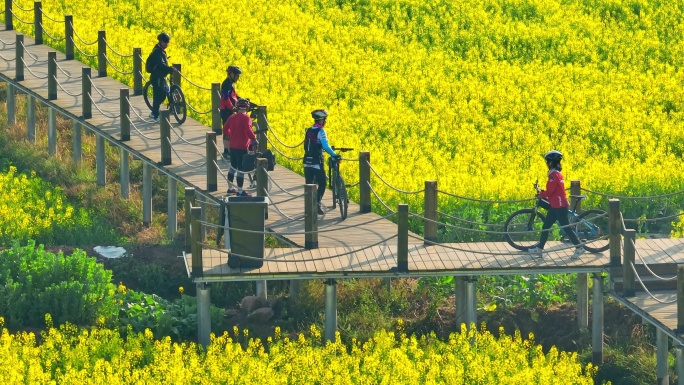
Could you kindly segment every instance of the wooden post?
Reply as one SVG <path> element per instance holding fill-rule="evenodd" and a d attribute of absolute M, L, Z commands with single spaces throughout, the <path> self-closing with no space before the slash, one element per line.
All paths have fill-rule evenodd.
<path fill-rule="evenodd" d="M 57 148 L 57 142 L 56 119 L 56 109 L 50 106 L 48 108 L 48 114 L 47 118 L 48 122 L 48 154 L 52 155 L 56 154 Z"/>
<path fill-rule="evenodd" d="M 15 41 L 15 59 L 16 57 L 15 63 L 16 67 L 15 72 L 15 80 L 20 81 L 24 81 L 24 69 L 25 65 L 23 61 L 24 55 L 24 34 L 17 34 Z"/>
<path fill-rule="evenodd" d="M 571 183 L 570 194 L 576 196 L 582 195 L 581 194 L 581 187 L 580 180 L 572 180 Z M 582 212 L 581 207 L 581 200 L 576 198 L 572 198 L 571 204 L 571 208 L 576 207 L 577 208 L 576 213 L 578 214 Z M 577 206 L 574 205 L 576 204 Z"/>
<path fill-rule="evenodd" d="M 424 226 L 424 233 L 425 245 L 435 244 L 438 240 L 437 227 L 437 214 L 438 200 L 437 181 L 425 181 L 424 202 L 425 217 Z"/>
<path fill-rule="evenodd" d="M 397 265 L 397 270 L 400 272 L 408 272 L 408 204 L 399 204 L 398 207 L 397 217 L 398 223 L 398 236 Z"/>
<path fill-rule="evenodd" d="M 205 134 L 206 138 L 206 165 L 207 191 L 210 192 L 217 191 L 218 168 L 215 162 L 217 158 L 216 141 L 216 132 L 208 132 Z"/>
<path fill-rule="evenodd" d="M 98 30 L 98 77 L 107 77 L 106 47 L 106 31 L 102 30 Z"/>
<path fill-rule="evenodd" d="M 161 156 L 161 165 L 172 165 L 171 154 L 171 149 L 170 136 L 171 132 L 170 121 L 170 110 L 166 109 L 167 110 L 160 110 L 160 117 L 159 122 L 160 126 Z"/>
<path fill-rule="evenodd" d="M 7 97 L 6 101 L 7 111 L 7 124 L 12 125 L 16 123 L 16 114 L 15 93 L 16 91 L 14 85 L 8 81 L 7 86 Z"/>
<path fill-rule="evenodd" d="M 621 263 L 621 258 L 620 258 L 622 222 L 620 210 L 620 203 L 619 199 L 609 199 L 609 231 L 610 253 L 610 267 L 619 267 Z"/>
<path fill-rule="evenodd" d="M 603 279 L 600 273 L 593 273 L 593 280 L 592 317 L 592 363 L 595 365 L 599 365 L 603 363 L 603 350 L 604 318 L 603 295 Z"/>
<path fill-rule="evenodd" d="M 57 90 L 56 67 L 56 52 L 51 50 L 48 54 L 48 100 L 57 100 Z"/>
<path fill-rule="evenodd" d="M 143 185 L 142 208 L 143 226 L 148 228 L 151 224 L 152 218 L 152 167 L 148 162 L 143 162 L 143 179 L 142 183 Z"/>
<path fill-rule="evenodd" d="M 106 183 L 106 164 L 105 145 L 105 141 L 104 136 L 96 134 L 96 160 L 97 182 L 97 186 L 104 187 Z"/>
<path fill-rule="evenodd" d="M 266 133 L 268 129 L 267 118 L 267 110 L 266 106 L 259 106 L 257 109 L 257 122 L 259 133 L 257 139 L 259 143 L 258 150 L 260 152 L 265 152 L 268 147 L 268 142 Z"/>
<path fill-rule="evenodd" d="M 177 232 L 177 182 L 174 178 L 169 175 L 168 178 L 168 185 L 167 208 L 167 235 L 170 240 L 174 239 Z"/>
<path fill-rule="evenodd" d="M 91 94 L 92 90 L 91 69 L 90 67 L 82 67 L 82 118 L 87 119 L 92 118 L 92 105 Z"/>
<path fill-rule="evenodd" d="M 130 116 L 129 93 L 129 88 L 120 88 L 120 125 L 120 141 L 130 141 Z"/>
<path fill-rule="evenodd" d="M 65 50 L 66 60 L 73 60 L 75 56 L 74 55 L 74 36 L 73 19 L 73 15 L 65 15 L 65 22 L 64 20 L 65 26 Z"/>
<path fill-rule="evenodd" d="M 635 276 L 633 268 L 635 261 L 635 250 L 636 230 L 629 229 L 625 231 L 624 238 L 624 252 L 622 269 L 623 267 L 623 297 L 635 297 Z"/>
<path fill-rule="evenodd" d="M 36 135 L 36 110 L 35 99 L 32 95 L 28 94 L 26 99 L 27 105 L 27 137 L 29 142 L 35 143 Z"/>
<path fill-rule="evenodd" d="M 129 155 L 128 151 L 124 147 L 120 147 L 120 188 L 121 198 L 128 199 L 130 195 L 130 176 Z"/>
<path fill-rule="evenodd" d="M 13 4 L 13 0 L 5 0 L 5 29 L 8 30 L 13 30 L 13 16 L 12 12 Z"/>
<path fill-rule="evenodd" d="M 577 278 L 577 312 L 578 324 L 579 328 L 584 329 L 588 328 L 588 308 L 589 304 L 588 295 L 588 273 L 578 273 Z"/>
<path fill-rule="evenodd" d="M 677 267 L 677 324 L 676 331 L 679 335 L 684 334 L 684 264 L 679 264 Z"/>
<path fill-rule="evenodd" d="M 206 283 L 201 282 L 196 284 L 197 302 L 197 314 L 198 336 L 198 343 L 206 348 L 210 345 L 211 323 L 210 298 L 210 290 Z"/>
<path fill-rule="evenodd" d="M 185 252 L 191 252 L 191 208 L 195 203 L 195 189 L 191 187 L 186 187 L 184 193 L 184 224 L 185 246 Z"/>
<path fill-rule="evenodd" d="M 138 95 L 142 95 L 143 88 L 142 73 L 142 59 L 141 48 L 133 48 L 133 94 L 137 96 Z"/>
<path fill-rule="evenodd" d="M 220 93 L 220 83 L 212 83 L 211 88 L 212 114 L 212 131 L 218 135 L 222 135 L 222 128 L 220 112 L 220 102 L 221 98 Z"/>
<path fill-rule="evenodd" d="M 318 236 L 317 229 L 318 231 L 317 219 L 318 221 L 317 212 L 318 207 L 317 190 L 317 184 L 307 184 L 305 187 L 305 197 L 304 201 L 305 205 L 304 209 L 305 213 L 305 249 L 313 249 L 318 248 Z"/>
<path fill-rule="evenodd" d="M 656 334 L 656 358 L 657 385 L 669 385 L 668 360 L 668 336 L 664 331 L 657 327 Z"/>
<path fill-rule="evenodd" d="M 368 213 L 372 211 L 370 179 L 370 152 L 359 152 L 359 185 L 360 195 L 359 199 L 360 211 L 362 213 Z"/>
<path fill-rule="evenodd" d="M 171 65 L 178 71 L 171 73 L 173 84 L 178 85 L 180 88 L 181 84 L 181 75 L 182 65 L 179 63 L 175 63 Z"/>
<path fill-rule="evenodd" d="M 327 279 L 325 286 L 325 317 L 324 338 L 324 342 L 335 342 L 335 336 L 337 329 L 337 300 L 336 281 L 333 279 Z"/>
<path fill-rule="evenodd" d="M 72 127 L 72 148 L 73 160 L 76 165 L 80 168 L 82 161 L 82 128 L 80 122 L 74 119 Z"/>
<path fill-rule="evenodd" d="M 34 40 L 36 45 L 40 45 L 43 44 L 43 38 L 42 15 L 43 17 L 42 10 L 42 3 L 39 1 L 34 1 L 34 32 L 35 36 Z"/>
<path fill-rule="evenodd" d="M 268 160 L 264 158 L 257 158 L 256 167 L 257 196 L 262 197 L 267 197 L 268 175 L 267 170 L 268 164 Z M 266 215 L 266 219 L 268 218 Z"/>
<path fill-rule="evenodd" d="M 201 233 L 201 226 L 199 222 L 201 218 L 202 212 L 201 208 L 192 206 L 190 210 L 191 214 L 191 221 L 190 225 L 191 231 L 191 244 L 190 246 L 192 255 L 191 270 L 193 278 L 199 278 L 203 276 L 202 255 L 202 248 L 201 244 L 202 240 Z"/>

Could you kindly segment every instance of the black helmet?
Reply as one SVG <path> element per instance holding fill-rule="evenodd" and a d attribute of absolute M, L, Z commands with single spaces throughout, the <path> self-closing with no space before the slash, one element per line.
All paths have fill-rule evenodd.
<path fill-rule="evenodd" d="M 170 39 L 170 35 L 168 33 L 164 32 L 160 33 L 157 38 L 159 40 L 157 41 L 169 43 Z"/>
<path fill-rule="evenodd" d="M 241 68 L 237 66 L 229 66 L 227 69 L 228 72 L 240 75 L 242 72 Z"/>
<path fill-rule="evenodd" d="M 544 155 L 544 159 L 548 162 L 548 161 L 555 162 L 560 162 L 563 158 L 563 157 L 562 153 L 556 150 L 551 150 Z"/>
<path fill-rule="evenodd" d="M 326 119 L 328 115 L 328 113 L 326 110 L 322 109 L 318 109 L 311 112 L 312 116 L 315 121 Z"/>

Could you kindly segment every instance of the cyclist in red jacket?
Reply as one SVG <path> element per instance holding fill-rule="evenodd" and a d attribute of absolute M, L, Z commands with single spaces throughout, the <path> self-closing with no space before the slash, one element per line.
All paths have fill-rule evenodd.
<path fill-rule="evenodd" d="M 247 112 L 250 106 L 249 100 L 241 99 L 236 102 L 237 112 L 229 117 L 226 121 L 223 127 L 223 132 L 224 148 L 229 150 L 231 165 L 228 174 L 228 180 L 232 184 L 237 169 L 237 181 L 238 189 L 230 187 L 226 193 L 242 196 L 249 196 L 251 195 L 242 189 L 244 181 L 243 158 L 247 153 L 250 145 L 256 142 L 256 138 L 252 128 L 252 121 Z"/>
<path fill-rule="evenodd" d="M 557 220 L 562 227 L 564 231 L 577 248 L 571 257 L 573 259 L 579 259 L 582 254 L 586 252 L 575 232 L 569 225 L 568 211 L 569 203 L 566 194 L 563 175 L 561 173 L 562 167 L 560 163 L 564 156 L 559 151 L 553 150 L 546 153 L 544 157 L 549 169 L 546 190 L 542 190 L 537 197 L 545 201 L 540 205 L 547 208 L 547 215 L 543 224 L 539 245 L 528 250 L 532 254 L 534 258 L 543 258 L 542 254 L 544 247 L 549 235 L 549 230 Z"/>

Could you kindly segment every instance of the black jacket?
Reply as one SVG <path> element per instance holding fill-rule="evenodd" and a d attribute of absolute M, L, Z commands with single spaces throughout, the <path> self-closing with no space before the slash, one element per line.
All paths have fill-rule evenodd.
<path fill-rule="evenodd" d="M 165 50 L 163 49 L 157 44 L 153 49 L 148 59 L 150 62 L 152 69 L 150 80 L 155 80 L 160 79 L 165 77 L 172 72 L 172 67 L 168 65 L 168 61 Z"/>

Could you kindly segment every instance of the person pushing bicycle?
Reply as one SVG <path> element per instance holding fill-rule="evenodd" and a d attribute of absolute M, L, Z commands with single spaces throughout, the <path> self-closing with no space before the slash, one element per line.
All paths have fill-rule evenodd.
<path fill-rule="evenodd" d="M 237 196 L 250 196 L 250 194 L 243 190 L 244 176 L 243 157 L 247 155 L 249 148 L 259 146 L 252 128 L 252 121 L 247 112 L 250 107 L 250 102 L 245 99 L 241 99 L 236 102 L 237 113 L 230 116 L 226 121 L 223 127 L 223 140 L 225 149 L 229 149 L 229 153 L 231 166 L 228 173 L 228 180 L 232 184 L 237 169 L 237 180 L 238 190 L 231 186 L 226 193 L 230 194 L 237 194 Z"/>
<path fill-rule="evenodd" d="M 305 184 L 311 184 L 315 180 L 318 185 L 317 194 L 317 200 L 318 204 L 317 211 L 319 215 L 324 214 L 321 205 L 322 198 L 325 192 L 327 179 L 324 167 L 324 162 L 323 149 L 333 158 L 337 159 L 341 158 L 329 145 L 324 127 L 327 121 L 328 113 L 325 109 L 316 109 L 311 114 L 315 124 L 306 130 L 304 142 L 304 156 L 303 160 L 304 168 Z"/>
<path fill-rule="evenodd" d="M 568 210 L 569 204 L 565 189 L 561 163 L 563 156 L 559 151 L 552 150 L 543 155 L 549 170 L 547 182 L 545 190 L 541 190 L 537 195 L 538 198 L 544 200 L 540 206 L 547 208 L 548 213 L 543 223 L 539 245 L 528 250 L 532 254 L 534 258 L 543 258 L 542 254 L 544 247 L 549 235 L 549 230 L 552 226 L 554 222 L 558 221 L 569 237 L 573 244 L 577 246 L 571 258 L 578 259 L 586 252 L 575 232 L 569 225 Z"/>
<path fill-rule="evenodd" d="M 150 73 L 150 79 L 153 89 L 153 100 L 152 111 L 150 116 L 155 122 L 159 122 L 159 108 L 166 98 L 169 86 L 166 80 L 166 76 L 171 73 L 177 70 L 168 64 L 168 59 L 165 51 L 169 44 L 170 40 L 170 35 L 164 31 L 157 36 L 158 41 L 146 61 L 146 71 Z"/>

